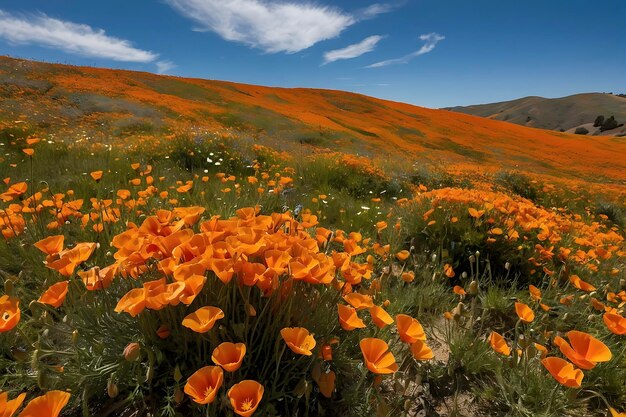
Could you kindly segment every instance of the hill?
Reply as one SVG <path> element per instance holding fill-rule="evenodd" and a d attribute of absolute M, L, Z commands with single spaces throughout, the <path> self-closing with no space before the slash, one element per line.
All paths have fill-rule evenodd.
<path fill-rule="evenodd" d="M 4 59 L 0 79 L 0 367 L 7 370 L 0 384 L 0 415 L 47 416 L 46 407 L 65 417 L 162 415 L 196 417 L 241 416 L 445 416 L 532 415 L 596 417 L 626 405 L 626 316 L 626 190 L 623 155 L 626 138 L 569 135 L 440 110 L 431 110 L 337 91 L 282 89 L 118 71 L 61 66 Z"/>
<path fill-rule="evenodd" d="M 588 135 L 599 135 L 616 136 L 626 134 L 626 126 L 601 132 L 599 128 L 592 125 L 598 116 L 603 115 L 606 119 L 613 115 L 619 124 L 626 122 L 626 96 L 600 93 L 585 93 L 554 99 L 532 96 L 510 101 L 478 105 L 452 107 L 447 109 L 452 111 L 505 121 L 525 126 L 574 133 L 578 127 L 584 127 L 589 131 Z"/>
<path fill-rule="evenodd" d="M 172 77 L 140 72 L 60 65 L 0 57 L 0 122 L 10 130 L 16 120 L 34 131 L 77 140 L 124 143 L 131 136 L 167 135 L 182 129 L 192 129 L 215 132 L 224 135 L 245 135 L 268 143 L 275 148 L 291 152 L 307 149 L 325 149 L 381 158 L 403 167 L 418 163 L 432 164 L 475 175 L 479 172 L 495 172 L 503 169 L 518 170 L 550 176 L 619 182 L 626 180 L 626 160 L 615 158 L 616 154 L 626 154 L 626 138 L 602 137 L 586 137 L 536 129 L 444 110 L 429 109 L 340 91 L 295 88 L 290 89 L 240 84 L 230 82 Z"/>

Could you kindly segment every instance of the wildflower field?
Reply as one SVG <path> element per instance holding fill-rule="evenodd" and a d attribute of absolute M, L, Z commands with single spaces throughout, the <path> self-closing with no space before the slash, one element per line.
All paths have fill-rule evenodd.
<path fill-rule="evenodd" d="M 1 121 L 0 196 L 0 416 L 468 416 L 626 416 L 626 305 L 625 185 L 618 161 L 599 158 L 573 175 L 540 174 L 490 162 L 488 170 L 472 159 L 438 167 L 401 158 L 375 158 L 303 144 L 296 150 L 281 146 L 277 138 L 175 125 L 163 132 L 143 132 L 107 139 L 105 128 L 97 139 L 5 117 Z"/>

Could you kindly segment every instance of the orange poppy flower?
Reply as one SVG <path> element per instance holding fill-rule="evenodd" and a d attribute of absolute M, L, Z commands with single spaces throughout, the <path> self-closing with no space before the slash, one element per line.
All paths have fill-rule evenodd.
<path fill-rule="evenodd" d="M 531 298 L 535 301 L 541 301 L 542 297 L 541 290 L 539 290 L 536 286 L 532 285 L 529 286 L 529 291 Z"/>
<path fill-rule="evenodd" d="M 415 274 L 413 271 L 409 271 L 407 272 L 403 272 L 401 276 L 401 278 L 404 282 L 409 283 L 413 282 L 415 278 Z"/>
<path fill-rule="evenodd" d="M 0 392 L 0 416 L 5 417 L 12 417 L 22 404 L 26 396 L 26 393 L 22 393 L 12 400 L 8 400 L 8 392 Z"/>
<path fill-rule="evenodd" d="M 366 326 L 364 322 L 358 317 L 357 312 L 353 307 L 338 304 L 338 309 L 339 321 L 341 326 L 344 330 L 349 331 L 353 330 L 357 328 L 365 328 Z"/>
<path fill-rule="evenodd" d="M 554 341 L 564 355 L 571 361 L 582 369 L 592 369 L 599 362 L 604 362 L 609 361 L 612 357 L 612 353 L 604 343 L 587 333 L 573 330 L 567 333 L 571 346 L 562 338 L 557 336 Z"/>
<path fill-rule="evenodd" d="M 529 323 L 533 321 L 535 318 L 535 314 L 531 308 L 527 305 L 523 303 L 516 302 L 515 305 L 515 309 L 516 313 L 521 321 L 525 323 Z"/>
<path fill-rule="evenodd" d="M 571 284 L 576 288 L 586 292 L 591 292 L 596 290 L 596 287 L 586 282 L 581 279 L 576 275 L 571 275 L 569 279 Z"/>
<path fill-rule="evenodd" d="M 54 236 L 50 236 L 39 241 L 33 244 L 34 246 L 43 252 L 47 255 L 53 255 L 58 253 L 63 250 L 64 242 L 64 235 L 56 235 Z"/>
<path fill-rule="evenodd" d="M 455 272 L 453 269 L 452 265 L 448 264 L 445 264 L 444 267 L 444 272 L 445 276 L 449 278 L 453 278 L 455 276 Z"/>
<path fill-rule="evenodd" d="M 212 357 L 213 362 L 221 367 L 226 371 L 233 372 L 240 368 L 244 357 L 246 353 L 246 345 L 242 343 L 223 342 L 213 350 Z"/>
<path fill-rule="evenodd" d="M 495 352 L 499 353 L 505 356 L 510 356 L 511 350 L 502 335 L 492 330 L 490 337 L 490 344 L 492 348 Z"/>
<path fill-rule="evenodd" d="M 11 185 L 4 193 L 0 194 L 0 198 L 4 201 L 10 201 L 17 197 L 21 196 L 26 192 L 28 188 L 28 184 L 25 182 L 22 182 Z"/>
<path fill-rule="evenodd" d="M 358 310 L 360 310 L 373 307 L 372 297 L 368 295 L 357 293 L 351 293 L 344 296 L 344 300 L 350 304 L 353 307 Z"/>
<path fill-rule="evenodd" d="M 182 325 L 198 333 L 206 333 L 214 327 L 216 321 L 224 318 L 224 312 L 219 308 L 211 306 L 205 306 L 186 316 L 182 321 Z"/>
<path fill-rule="evenodd" d="M 223 382 L 223 370 L 218 366 L 207 366 L 198 370 L 191 375 L 184 387 L 184 392 L 191 397 L 193 401 L 199 404 L 209 404 L 215 400 L 217 393 Z"/>
<path fill-rule="evenodd" d="M 405 250 L 403 250 L 396 253 L 396 258 L 400 261 L 402 262 L 407 260 L 410 255 L 409 251 Z"/>
<path fill-rule="evenodd" d="M 15 327 L 19 323 L 21 315 L 21 312 L 19 308 L 19 300 L 15 298 L 12 298 L 7 295 L 0 296 L 0 333 L 9 331 Z"/>
<path fill-rule="evenodd" d="M 459 286 L 460 285 L 455 285 L 453 289 L 453 291 L 455 294 L 463 296 L 467 294 L 463 287 Z"/>
<path fill-rule="evenodd" d="M 423 328 L 419 322 L 415 319 L 407 315 L 401 314 L 396 316 L 396 324 L 400 338 L 404 342 L 411 344 L 419 340 L 426 340 L 426 336 Z"/>
<path fill-rule="evenodd" d="M 56 391 L 48 391 L 45 395 L 37 397 L 31 400 L 18 416 L 20 417 L 57 417 L 68 402 L 71 396 L 68 392 Z"/>
<path fill-rule="evenodd" d="M 372 320 L 378 328 L 382 328 L 394 322 L 393 318 L 381 307 L 377 306 L 372 306 L 369 310 Z"/>
<path fill-rule="evenodd" d="M 90 176 L 97 182 L 99 182 L 101 179 L 103 175 L 103 171 L 99 170 L 100 171 L 94 171 L 90 173 Z"/>
<path fill-rule="evenodd" d="M 534 346 L 537 351 L 540 352 L 541 356 L 541 358 L 545 358 L 548 353 L 548 349 L 544 346 L 538 343 L 534 343 Z"/>
<path fill-rule="evenodd" d="M 202 290 L 206 281 L 206 277 L 202 275 L 194 275 L 189 278 L 185 279 L 185 287 L 179 298 L 180 302 L 186 305 L 190 305 L 196 297 Z"/>
<path fill-rule="evenodd" d="M 626 413 L 622 412 L 619 412 L 615 409 L 611 407 L 609 407 L 609 412 L 611 413 L 611 417 L 626 417 Z"/>
<path fill-rule="evenodd" d="M 253 380 L 244 380 L 230 387 L 227 395 L 236 414 L 243 417 L 249 417 L 255 412 L 263 396 L 264 390 L 263 385 Z"/>
<path fill-rule="evenodd" d="M 372 372 L 376 374 L 388 374 L 393 373 L 399 369 L 394 356 L 390 351 L 386 342 L 377 338 L 365 338 L 360 341 L 360 346 L 367 368 Z"/>
<path fill-rule="evenodd" d="M 34 153 L 35 152 L 34 149 L 30 148 L 26 148 L 22 149 L 23 152 L 24 153 L 29 156 L 32 156 Z"/>
<path fill-rule="evenodd" d="M 468 213 L 469 213 L 471 217 L 478 219 L 479 218 L 483 215 L 485 211 L 483 210 L 477 210 L 474 208 L 468 208 Z"/>
<path fill-rule="evenodd" d="M 603 315 L 603 320 L 608 329 L 613 333 L 617 335 L 626 335 L 626 318 L 618 314 L 614 313 L 608 313 L 608 312 Z"/>
<path fill-rule="evenodd" d="M 145 288 L 135 288 L 126 293 L 119 301 L 114 310 L 115 312 L 120 313 L 123 311 L 129 313 L 133 317 L 135 317 L 145 309 L 146 305 L 146 292 L 147 292 Z"/>
<path fill-rule="evenodd" d="M 573 388 L 580 388 L 584 375 L 582 371 L 576 368 L 570 363 L 563 359 L 556 357 L 547 357 L 541 361 L 542 364 L 559 383 L 565 386 Z"/>
<path fill-rule="evenodd" d="M 50 305 L 56 308 L 61 306 L 65 300 L 68 290 L 68 285 L 69 281 L 61 281 L 49 287 L 41 296 L 38 301 L 44 304 Z"/>
<path fill-rule="evenodd" d="M 411 350 L 413 357 L 417 360 L 429 360 L 434 358 L 434 354 L 430 347 L 422 340 L 419 340 L 411 344 Z"/>
<path fill-rule="evenodd" d="M 295 353 L 308 356 L 312 355 L 311 349 L 315 348 L 316 342 L 314 338 L 307 329 L 300 327 L 295 327 L 293 328 L 283 328 L 280 332 L 281 336 L 284 340 L 289 348 Z"/>

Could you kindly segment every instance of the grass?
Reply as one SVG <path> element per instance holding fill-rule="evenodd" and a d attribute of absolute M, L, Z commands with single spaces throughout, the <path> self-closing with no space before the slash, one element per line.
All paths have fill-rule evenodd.
<path fill-rule="evenodd" d="M 556 200 L 557 193 L 518 174 L 496 176 L 497 191 L 459 188 L 464 179 L 419 167 L 419 174 L 390 174 L 367 159 L 336 153 L 322 153 L 293 157 L 259 145 L 249 138 L 232 139 L 187 133 L 167 138 L 158 135 L 145 142 L 129 138 L 130 147 L 42 140 L 31 158 L 21 151 L 31 133 L 9 129 L 0 174 L 12 184 L 25 180 L 29 188 L 24 195 L 0 205 L 4 219 L 38 190 L 38 204 L 51 200 L 33 213 L 19 209 L 26 226 L 19 234 L 0 241 L 0 281 L 9 295 L 19 298 L 22 317 L 17 327 L 0 338 L 0 365 L 8 370 L 0 379 L 0 389 L 11 393 L 28 392 L 28 400 L 55 388 L 73 392 L 64 415 L 114 415 L 132 410 L 167 416 L 192 415 L 222 415 L 230 410 L 224 387 L 212 406 L 198 406 L 182 392 L 188 377 L 210 361 L 210 351 L 221 341 L 244 341 L 249 351 L 238 373 L 224 375 L 226 389 L 243 378 L 256 379 L 266 387 L 257 415 L 365 416 L 412 415 L 420 411 L 447 415 L 572 416 L 604 415 L 607 406 L 593 393 L 600 393 L 613 407 L 623 408 L 626 398 L 623 336 L 612 334 L 589 302 L 592 297 L 620 312 L 619 302 L 606 299 L 624 288 L 623 231 L 608 207 L 586 210 L 577 202 L 553 209 L 539 203 Z M 120 255 L 119 237 L 161 211 L 196 206 L 206 210 L 189 229 L 199 236 L 214 215 L 227 220 L 241 208 L 259 206 L 261 216 L 290 212 L 299 223 L 313 215 L 320 224 L 300 230 L 301 238 L 322 226 L 333 232 L 321 250 L 338 268 L 332 284 L 313 286 L 297 280 L 285 300 L 279 291 L 264 298 L 256 287 L 222 284 L 210 269 L 206 286 L 189 307 L 180 304 L 159 310 L 145 310 L 136 318 L 112 310 L 127 291 L 159 278 L 157 254 L 145 261 L 145 271 L 135 279 L 117 277 L 110 289 L 87 292 L 80 277 L 71 275 L 67 299 L 58 309 L 35 301 L 49 286 L 66 278 L 43 264 L 44 255 L 32 245 L 46 236 L 63 234 L 67 248 L 79 242 L 94 242 L 100 245 L 76 271 L 111 265 Z M 393 324 L 378 330 L 365 310 L 358 313 L 368 327 L 362 330 L 342 331 L 337 321 L 338 283 L 346 284 L 346 264 L 332 257 L 349 250 L 343 239 L 351 239 L 367 252 L 349 257 L 353 268 L 364 268 L 372 274 L 352 289 L 371 296 L 393 316 L 405 313 L 419 320 L 436 355 L 432 361 L 415 361 Z M 586 331 L 606 343 L 615 359 L 586 372 L 581 389 L 560 386 L 542 366 L 540 352 L 522 342 L 526 340 L 546 346 L 552 356 L 561 356 L 552 339 L 573 329 Z M 376 376 L 365 367 L 358 342 L 368 336 L 387 341 L 400 369 L 392 376 Z M 219 307 L 227 314 L 221 325 L 201 336 L 180 325 L 186 315 L 205 304 Z M 311 357 L 298 355 L 286 348 L 280 336 L 281 328 L 300 325 L 312 331 L 318 344 Z M 492 330 L 501 333 L 514 352 L 509 357 L 494 352 L 488 340 Z M 330 399 L 321 393 L 322 383 L 311 374 L 332 371 L 337 378 Z M 528 303 L 537 316 L 531 324 L 522 324 L 515 313 L 514 302 Z M 575 273 L 598 288 L 589 294 L 572 287 L 568 277 Z M 141 343 L 140 360 L 128 362 L 122 354 L 129 342 Z M 335 336 L 331 361 L 318 358 L 322 344 Z M 530 282 L 541 289 L 547 312 L 527 292 Z M 102 221 L 107 206 L 120 210 L 113 222 Z M 519 194 L 534 184 L 534 201 L 521 199 Z M 155 333 L 165 322 L 171 334 L 164 340 Z M 129 190 L 131 198 L 120 199 L 119 190 Z M 409 252 L 406 260 L 394 255 L 403 249 Z M 583 249 L 588 261 L 572 256 Z M 97 183 L 89 173 L 104 171 Z M 465 290 L 464 296 L 451 290 L 456 286 Z M 403 276 L 410 271 L 414 278 L 408 283 Z M 257 264 L 266 258 L 249 255 Z M 564 258 L 560 247 L 573 251 Z M 613 255 L 598 256 L 606 247 Z M 469 208 L 484 212 L 475 218 Z M 7 234 L 15 224 L 2 226 Z M 180 188 L 193 181 L 190 190 Z"/>

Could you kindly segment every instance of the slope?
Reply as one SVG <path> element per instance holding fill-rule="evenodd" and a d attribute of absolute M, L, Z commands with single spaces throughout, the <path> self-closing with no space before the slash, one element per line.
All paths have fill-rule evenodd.
<path fill-rule="evenodd" d="M 601 132 L 592 126 L 596 117 L 602 115 L 606 118 L 613 116 L 620 123 L 626 122 L 626 97 L 616 95 L 599 93 L 587 93 L 552 99 L 533 96 L 510 101 L 478 105 L 453 107 L 448 109 L 452 111 L 505 121 L 521 125 L 553 130 L 573 131 L 578 127 L 585 126 L 591 134 L 618 135 L 626 132 L 626 127 Z"/>
<path fill-rule="evenodd" d="M 244 135 L 269 141 L 276 148 L 283 150 L 327 148 L 338 151 L 393 160 L 399 166 L 409 167 L 416 162 L 434 164 L 465 172 L 493 172 L 506 169 L 570 178 L 617 183 L 626 180 L 626 158 L 615 158 L 626 153 L 626 138 L 606 137 L 586 137 L 530 128 L 494 120 L 442 110 L 435 110 L 338 91 L 311 89 L 286 89 L 198 79 L 187 79 L 146 73 L 43 63 L 0 57 L 0 128 L 4 124 L 7 130 L 16 121 L 22 122 L 35 132 L 43 132 L 74 140 L 124 143 L 134 137 L 148 138 L 189 129 L 226 135 Z"/>

